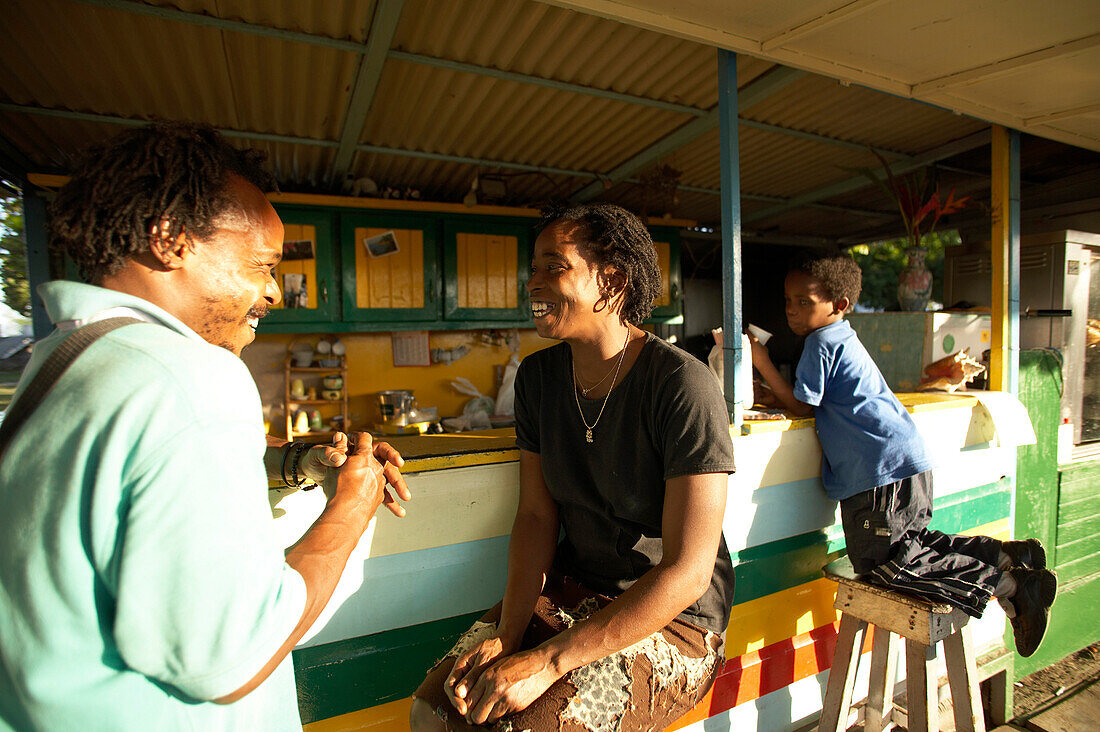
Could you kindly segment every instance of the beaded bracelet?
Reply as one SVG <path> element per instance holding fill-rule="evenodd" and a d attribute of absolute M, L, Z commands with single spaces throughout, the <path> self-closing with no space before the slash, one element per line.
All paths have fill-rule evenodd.
<path fill-rule="evenodd" d="M 306 444 L 301 442 L 291 442 L 286 445 L 286 449 L 282 458 L 281 465 L 281 476 L 284 483 L 287 487 L 300 487 L 305 478 L 297 481 L 297 456 L 292 464 L 292 471 L 297 482 L 292 483 L 287 479 L 286 464 L 287 458 L 293 450 L 299 450 Z"/>
<path fill-rule="evenodd" d="M 298 470 L 300 461 L 302 454 L 310 448 L 309 444 L 302 442 L 296 443 L 296 449 L 291 468 L 291 474 L 294 481 L 293 486 L 298 487 L 307 481 L 304 475 L 299 478 Z"/>

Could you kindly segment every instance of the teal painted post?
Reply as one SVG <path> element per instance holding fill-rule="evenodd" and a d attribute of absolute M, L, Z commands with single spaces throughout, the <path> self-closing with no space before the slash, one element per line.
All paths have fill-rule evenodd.
<path fill-rule="evenodd" d="M 53 330 L 41 299 L 36 291 L 37 287 L 50 279 L 48 247 L 48 239 L 46 229 L 46 201 L 27 186 L 23 191 L 24 217 L 24 232 L 27 249 L 27 273 L 31 294 L 33 336 L 36 340 L 45 337 Z"/>
<path fill-rule="evenodd" d="M 1008 266 L 1008 306 L 1006 314 L 1009 320 L 1007 340 L 1008 359 L 1005 366 L 1007 372 L 1008 392 L 1016 396 L 1019 392 L 1020 344 L 1020 172 L 1021 165 L 1020 146 L 1020 132 L 1016 130 L 1009 130 L 1009 194 L 1008 217 L 1009 243 Z"/>
<path fill-rule="evenodd" d="M 720 49 L 718 53 L 720 162 L 721 174 L 721 226 L 723 292 L 724 374 L 724 387 L 727 409 L 733 424 L 741 424 L 745 399 L 751 400 L 751 395 L 738 394 L 736 384 L 743 357 L 741 335 L 742 329 L 741 215 L 740 199 L 736 54 Z"/>

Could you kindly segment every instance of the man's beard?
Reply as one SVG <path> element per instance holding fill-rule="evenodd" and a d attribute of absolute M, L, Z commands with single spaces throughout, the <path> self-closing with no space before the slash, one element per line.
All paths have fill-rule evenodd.
<path fill-rule="evenodd" d="M 253 306 L 243 318 L 235 323 L 238 327 L 249 328 L 248 320 L 253 318 L 262 319 L 268 315 L 270 308 L 266 304 Z M 241 358 L 241 353 L 236 352 L 236 345 L 228 341 L 219 341 L 214 344 L 227 350 Z"/>

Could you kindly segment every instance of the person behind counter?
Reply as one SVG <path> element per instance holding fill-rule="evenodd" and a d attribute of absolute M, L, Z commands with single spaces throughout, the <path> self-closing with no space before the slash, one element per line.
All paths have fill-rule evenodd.
<path fill-rule="evenodd" d="M 1043 637 L 1057 585 L 1055 574 L 1046 568 L 1045 551 L 1036 539 L 1002 542 L 991 537 L 950 535 L 927 528 L 932 516 L 932 459 L 910 415 L 898 400 L 843 315 L 857 302 L 861 289 L 861 271 L 857 263 L 845 255 L 813 255 L 796 265 L 785 277 L 785 305 L 788 324 L 797 336 L 806 336 L 793 387 L 777 371 L 765 346 L 750 336 L 753 364 L 785 407 L 799 417 L 813 415 L 823 454 L 822 479 L 828 497 L 839 501 L 848 555 L 856 572 L 881 585 L 947 603 L 979 618 L 991 597 L 998 597 L 1011 619 L 1017 651 L 1024 657 L 1035 653 Z"/>
<path fill-rule="evenodd" d="M 729 421 L 717 382 L 701 362 L 637 327 L 650 313 L 661 282 L 650 234 L 637 217 L 613 205 L 591 204 L 548 213 L 535 245 L 528 289 L 538 334 L 564 342 L 526 357 L 519 368 L 516 384 L 516 430 L 520 456 L 520 499 L 510 541 L 507 584 L 503 600 L 466 633 L 416 690 L 409 722 L 418 731 L 488 724 L 497 729 L 660 729 L 694 706 L 710 688 L 723 660 L 721 637 L 729 618 L 735 576 L 722 533 L 728 474 L 735 471 Z"/>
<path fill-rule="evenodd" d="M 310 531 L 286 555 L 272 528 L 264 465 L 265 442 L 259 395 L 239 352 L 254 339 L 255 324 L 281 296 L 270 272 L 282 255 L 283 225 L 262 192 L 275 184 L 257 151 L 238 151 L 207 127 L 159 124 L 129 131 L 88 151 L 51 206 L 51 246 L 75 263 L 89 282 L 53 281 L 38 288 L 56 330 L 37 344 L 0 432 L 0 595 L 0 729 L 301 730 L 290 651 L 322 611 L 370 518 L 388 496 L 387 479 L 400 496 L 408 498 L 396 451 L 361 434 L 350 453 L 342 436 L 330 448 L 273 447 L 267 459 L 291 483 L 305 473 L 325 481 L 332 499 Z M 27 387 L 62 344 L 118 316 L 134 319 L 90 343 L 42 399 Z M 30 409 L 19 427 L 17 413 Z"/>

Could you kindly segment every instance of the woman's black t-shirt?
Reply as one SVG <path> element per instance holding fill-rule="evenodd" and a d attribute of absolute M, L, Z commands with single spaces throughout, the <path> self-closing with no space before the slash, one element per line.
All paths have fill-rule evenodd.
<path fill-rule="evenodd" d="M 565 342 L 530 355 L 520 365 L 516 381 L 516 434 L 519 448 L 540 454 L 545 482 L 558 510 L 563 533 L 554 560 L 555 569 L 595 591 L 616 597 L 662 559 L 661 523 L 666 480 L 686 475 L 735 471 L 733 448 L 724 400 L 715 376 L 700 361 L 649 333 L 634 366 L 609 395 L 605 409 L 593 431 L 593 443 L 588 443 L 574 396 L 570 347 Z M 709 590 L 678 617 L 719 634 L 726 630 L 733 596 L 735 574 L 723 535 L 718 551 Z M 596 419 L 604 400 L 579 399 L 589 425 Z"/>

